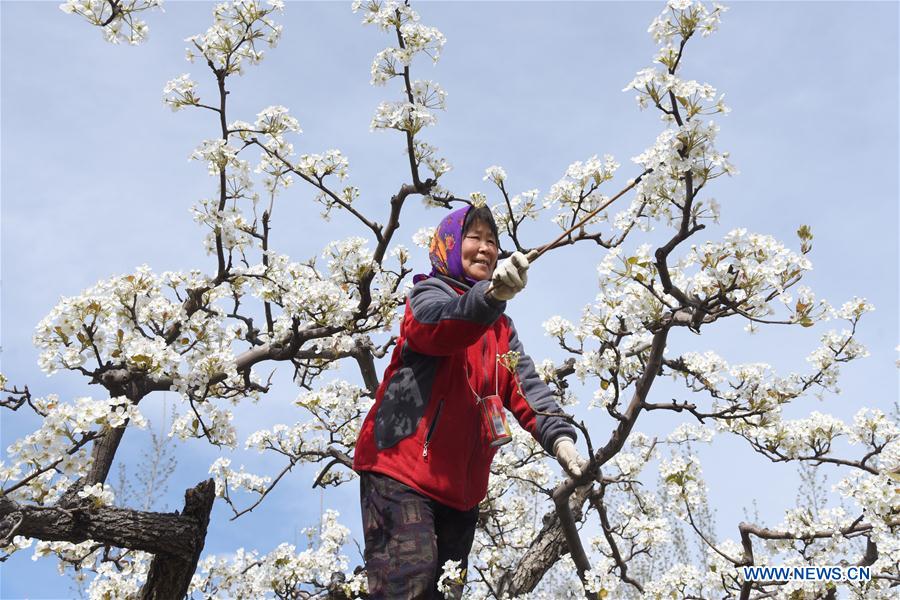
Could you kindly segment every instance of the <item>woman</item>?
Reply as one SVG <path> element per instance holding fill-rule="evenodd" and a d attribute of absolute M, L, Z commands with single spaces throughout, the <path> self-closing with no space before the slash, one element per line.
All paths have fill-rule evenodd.
<path fill-rule="evenodd" d="M 500 418 L 504 406 L 572 476 L 580 475 L 579 458 L 574 446 L 575 430 L 563 419 L 537 413 L 560 412 L 551 392 L 538 376 L 531 360 L 524 352 L 511 320 L 503 314 L 507 303 L 526 285 L 528 260 L 517 252 L 498 266 L 498 231 L 489 208 L 464 207 L 445 216 L 436 231 L 430 247 L 431 276 L 418 275 L 407 302 L 398 340 L 373 406 L 360 429 L 353 466 L 360 475 L 366 563 L 371 599 L 440 598 L 436 584 L 446 560 L 459 560 L 464 570 L 474 537 L 479 503 L 486 495 L 490 464 L 498 446 L 509 439 Z M 509 352 L 520 353 L 515 365 L 500 359 Z"/>

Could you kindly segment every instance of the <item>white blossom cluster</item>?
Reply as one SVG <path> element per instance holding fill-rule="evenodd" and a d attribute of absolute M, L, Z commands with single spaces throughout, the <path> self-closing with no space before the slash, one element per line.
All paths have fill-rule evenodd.
<path fill-rule="evenodd" d="M 836 489 L 843 496 L 853 499 L 874 522 L 874 526 L 880 537 L 887 537 L 891 535 L 887 525 L 900 509 L 900 486 L 897 481 L 900 470 L 900 428 L 894 419 L 875 409 L 861 409 L 854 417 L 853 424 L 846 426 L 849 442 L 854 445 L 862 445 L 867 454 L 881 449 L 868 464 L 878 472 L 874 474 L 856 470 L 836 485 Z M 893 549 L 895 560 L 900 547 L 895 538 L 894 543 L 890 543 L 885 547 Z"/>
<path fill-rule="evenodd" d="M 254 241 L 251 224 L 247 221 L 242 211 L 234 206 L 227 206 L 221 211 L 218 207 L 218 201 L 211 199 L 204 199 L 190 208 L 195 222 L 205 226 L 208 230 L 204 240 L 204 247 L 208 255 L 216 255 L 219 243 L 225 252 L 242 252 L 254 246 Z"/>
<path fill-rule="evenodd" d="M 233 124 L 228 129 L 236 133 L 244 142 L 257 141 L 257 136 L 263 137 L 260 159 L 254 171 L 258 174 L 263 174 L 263 186 L 273 198 L 281 188 L 291 187 L 293 180 L 290 172 L 297 167 L 291 165 L 290 160 L 293 155 L 293 145 L 284 139 L 286 133 L 302 133 L 298 120 L 289 114 L 288 109 L 279 105 L 267 107 L 258 113 L 254 124 Z"/>
<path fill-rule="evenodd" d="M 626 228 L 637 215 L 663 221 L 669 225 L 679 221 L 681 215 L 685 197 L 688 193 L 687 176 L 691 177 L 691 194 L 709 181 L 724 174 L 733 175 L 738 172 L 730 162 L 728 153 L 716 150 L 714 144 L 719 128 L 714 122 L 691 120 L 679 126 L 673 126 L 660 133 L 653 146 L 631 160 L 647 171 L 636 187 L 636 196 L 630 207 L 616 216 L 615 223 L 620 230 Z M 692 205 L 691 213 L 697 222 L 705 219 L 717 222 L 719 217 L 719 205 L 713 200 L 697 199 Z"/>
<path fill-rule="evenodd" d="M 152 9 L 162 9 L 163 0 L 121 0 L 117 2 L 111 2 L 107 0 L 67 0 L 58 7 L 65 13 L 79 15 L 90 24 L 101 28 L 105 40 L 114 44 L 125 42 L 135 46 L 145 41 L 149 32 L 149 28 L 145 22 L 134 16 L 138 13 Z"/>
<path fill-rule="evenodd" d="M 883 468 L 875 475 L 856 470 L 833 487 L 844 498 L 850 500 L 861 509 L 866 521 L 874 526 L 869 537 L 878 549 L 878 558 L 872 566 L 873 573 L 891 576 L 896 575 L 896 566 L 900 560 L 900 545 L 896 531 L 896 516 L 900 510 L 900 485 L 896 479 L 900 464 L 900 443 L 895 439 L 882 454 L 888 454 L 891 458 L 885 461 L 891 464 L 891 468 Z M 845 525 L 854 520 L 852 517 L 844 520 Z"/>
<path fill-rule="evenodd" d="M 702 574 L 694 565 L 678 564 L 671 568 L 660 576 L 648 581 L 645 587 L 643 598 L 649 599 L 700 597 L 707 597 L 703 592 L 705 583 L 714 589 L 718 586 L 718 579 L 714 573 Z"/>
<path fill-rule="evenodd" d="M 494 205 L 491 210 L 499 230 L 506 232 L 510 237 L 514 236 L 515 228 L 526 219 L 536 220 L 541 210 L 546 207 L 538 201 L 539 189 L 532 189 L 509 197 L 505 184 L 507 177 L 505 170 L 500 166 L 494 165 L 486 168 L 483 180 L 492 182 L 504 194 L 504 202 Z M 479 204 L 486 204 L 487 200 L 486 196 L 479 194 Z"/>
<path fill-rule="evenodd" d="M 210 287 L 207 279 L 197 273 L 166 272 L 160 275 L 153 274 L 147 266 L 141 266 L 133 273 L 101 281 L 78 296 L 63 298 L 38 325 L 34 337 L 34 344 L 42 350 L 39 364 L 49 375 L 59 369 L 80 370 L 93 361 L 99 367 L 119 366 L 155 379 L 170 379 L 172 389 L 186 394 L 193 390 L 206 388 L 214 376 L 225 375 L 225 380 L 208 386 L 207 393 L 212 396 L 226 393 L 228 388 L 239 389 L 245 387 L 235 368 L 232 345 L 240 336 L 240 326 L 225 325 L 225 309 L 216 303 L 230 296 L 229 285 Z M 201 299 L 205 309 L 194 311 L 188 318 L 183 302 L 188 289 L 207 289 Z"/>
<path fill-rule="evenodd" d="M 275 105 L 266 108 L 259 112 L 255 124 L 255 128 L 266 135 L 271 136 L 280 136 L 287 132 L 302 132 L 297 119 L 291 116 L 287 108 L 279 105 Z"/>
<path fill-rule="evenodd" d="M 649 438 L 641 432 L 635 432 L 630 436 L 626 447 L 610 460 L 609 464 L 611 468 L 610 474 L 614 479 L 623 480 L 636 479 L 647 465 L 649 461 L 658 458 L 658 452 Z"/>
<path fill-rule="evenodd" d="M 419 23 L 419 15 L 407 3 L 396 0 L 354 0 L 352 7 L 353 13 L 362 12 L 364 24 L 377 26 L 381 31 L 396 33 L 397 45 L 388 47 L 377 53 L 371 67 L 371 85 L 381 86 L 398 77 L 404 80 L 403 99 L 398 101 L 382 101 L 377 107 L 370 124 L 370 130 L 392 129 L 408 133 L 413 162 L 417 167 L 423 164 L 431 170 L 435 180 L 451 169 L 449 163 L 435 153 L 437 148 L 414 138 L 421 130 L 436 123 L 435 111 L 446 109 L 446 93 L 437 82 L 429 80 L 409 80 L 409 69 L 416 55 L 422 54 L 430 58 L 434 64 L 438 61 L 446 39 L 439 29 Z M 433 194 L 441 195 L 441 190 L 435 187 L 431 190 Z M 426 204 L 433 201 L 433 196 L 426 196 Z"/>
<path fill-rule="evenodd" d="M 543 203 L 544 208 L 557 207 L 557 213 L 552 221 L 563 229 L 570 227 L 601 206 L 609 198 L 596 192 L 600 185 L 612 179 L 620 165 L 611 155 L 604 155 L 602 161 L 595 155 L 584 161 L 577 161 L 569 165 L 563 178 L 552 185 Z M 605 221 L 607 217 L 606 211 L 602 211 L 587 222 L 594 223 Z"/>
<path fill-rule="evenodd" d="M 238 157 L 239 149 L 229 144 L 225 138 L 205 139 L 195 150 L 189 159 L 206 162 L 209 174 L 218 180 L 221 174 L 225 174 L 225 198 L 204 198 L 190 208 L 195 222 L 206 227 L 208 231 L 203 244 L 208 254 L 216 255 L 220 243 L 224 252 L 229 253 L 236 251 L 241 252 L 256 245 L 252 235 L 255 229 L 244 215 L 236 202 L 241 199 L 249 199 L 255 204 L 258 200 L 258 194 L 252 191 L 253 186 L 250 163 Z M 281 173 L 265 156 L 257 171 L 269 173 L 272 181 L 271 171 L 276 171 L 274 178 Z M 247 125 L 238 123 L 231 126 L 243 127 Z"/>
<path fill-rule="evenodd" d="M 869 537 L 878 546 L 878 557 L 871 566 L 873 574 L 894 576 L 900 548 L 896 538 L 896 515 L 900 509 L 900 488 L 893 476 L 900 468 L 900 428 L 881 411 L 863 408 L 857 413 L 852 424 L 846 424 L 832 416 L 814 412 L 808 418 L 782 422 L 776 410 L 768 415 L 769 424 L 754 429 L 761 437 L 751 441 L 758 450 L 789 460 L 827 456 L 833 441 L 844 435 L 853 446 L 865 446 L 856 454 L 869 457 L 868 467 L 873 467 L 878 471 L 875 475 L 862 468 L 854 468 L 833 488 L 857 507 L 850 510 L 846 505 L 812 510 L 807 505 L 787 510 L 783 522 L 769 529 L 787 533 L 785 539 L 759 540 L 754 541 L 754 564 L 792 566 L 844 564 L 849 550 L 854 553 L 852 541 L 840 533 L 853 527 L 863 520 L 874 527 Z M 723 583 L 740 586 L 741 580 L 735 564 L 744 555 L 741 546 L 731 540 L 724 540 L 707 549 L 710 573 L 716 574 L 716 578 L 697 578 L 684 571 L 680 571 L 685 578 L 678 582 L 656 577 L 645 590 L 645 597 L 655 597 L 662 589 L 701 596 L 701 589 L 719 588 Z M 684 521 L 688 510 L 694 511 L 695 519 L 704 497 L 702 478 L 696 457 L 677 456 L 661 464 L 660 473 L 664 485 L 663 496 L 675 517 Z M 777 598 L 812 598 L 825 591 L 825 582 L 807 582 L 795 581 L 776 588 Z M 844 590 L 857 598 L 890 598 L 889 581 L 876 579 L 869 582 L 845 584 Z M 822 531 L 834 533 L 828 537 L 820 537 Z M 685 565 L 676 565 L 670 575 Z M 633 523 L 627 531 L 635 531 Z M 648 513 L 641 502 L 642 512 Z"/>
<path fill-rule="evenodd" d="M 352 7 L 353 12 L 363 12 L 363 24 L 373 24 L 383 31 L 396 30 L 403 42 L 397 47 L 388 47 L 377 54 L 371 69 L 371 84 L 376 85 L 384 85 L 391 79 L 403 74 L 403 69 L 409 66 L 416 53 L 424 53 L 436 63 L 439 59 L 441 51 L 446 41 L 442 33 L 435 28 L 422 25 L 419 21 L 419 16 L 407 3 L 396 0 L 354 0 Z"/>
<path fill-rule="evenodd" d="M 340 180 L 344 180 L 348 175 L 349 163 L 339 150 L 328 150 L 323 154 L 305 154 L 300 157 L 296 165 L 297 171 L 311 179 L 319 181 L 323 180 L 326 176 L 334 175 Z"/>
<path fill-rule="evenodd" d="M 623 232 L 636 225 L 643 229 L 650 229 L 650 222 L 644 218 L 663 219 L 668 225 L 680 218 L 686 195 L 693 195 L 709 181 L 724 174 L 732 175 L 738 172 L 730 162 L 728 153 L 718 151 L 714 144 L 719 127 L 712 121 L 704 122 L 697 117 L 731 111 L 712 85 L 678 77 L 683 45 L 698 30 L 705 36 L 716 30 L 724 8 L 716 3 L 711 10 L 699 1 L 673 0 L 668 3 L 665 11 L 653 21 L 649 30 L 660 47 L 655 59 L 665 69 L 649 68 L 641 70 L 623 91 L 635 90 L 640 108 L 652 105 L 659 109 L 668 127 L 661 132 L 652 147 L 631 160 L 645 169 L 631 205 L 616 215 L 613 225 Z M 719 204 L 713 199 L 692 198 L 691 215 L 696 223 L 704 219 L 718 221 Z"/>
<path fill-rule="evenodd" d="M 559 316 L 553 316 L 542 324 L 542 325 L 547 335 L 563 340 L 564 340 L 566 336 L 574 331 L 574 325 L 569 321 Z"/>
<path fill-rule="evenodd" d="M 97 507 L 112 505 L 115 495 L 110 485 L 103 483 L 97 483 L 89 486 L 86 486 L 78 492 L 77 497 L 84 499 L 89 499 L 92 506 Z"/>
<path fill-rule="evenodd" d="M 663 293 L 661 285 L 655 279 L 655 268 L 649 254 L 649 245 L 643 245 L 636 250 L 635 256 L 623 257 L 621 247 L 610 250 L 598 268 L 600 279 L 600 290 L 594 303 L 587 305 L 577 326 L 560 317 L 554 317 L 545 323 L 545 331 L 565 344 L 570 335 L 578 341 L 577 347 L 583 346 L 585 342 L 593 341 L 599 343 L 599 350 L 591 347 L 585 348 L 576 358 L 576 375 L 582 380 L 595 376 L 599 382 L 592 405 L 605 407 L 615 400 L 617 389 L 612 380 L 611 369 L 617 372 L 623 388 L 644 370 L 640 354 L 648 349 L 652 334 L 649 328 L 661 320 L 668 306 L 675 303 L 675 299 Z M 621 338 L 618 351 L 607 343 Z M 648 291 L 648 285 L 653 285 L 655 293 Z"/>
<path fill-rule="evenodd" d="M 657 43 L 671 44 L 676 37 L 687 38 L 699 31 L 705 37 L 717 30 L 721 19 L 721 15 L 728 8 L 715 2 L 711 11 L 703 2 L 696 0 L 668 0 L 666 8 L 660 15 L 655 18 L 647 30 Z"/>
<path fill-rule="evenodd" d="M 730 365 L 714 352 L 697 353 L 687 352 L 679 358 L 684 369 L 673 369 L 672 376 L 677 379 L 683 378 L 689 389 L 697 392 L 708 391 L 713 398 L 712 407 L 714 411 L 728 411 L 732 417 L 740 416 L 734 412 L 740 407 L 745 417 L 717 420 L 717 426 L 724 430 L 768 439 L 766 445 L 774 443 L 778 445 L 793 440 L 789 446 L 795 451 L 803 435 L 797 432 L 790 434 L 772 429 L 780 426 L 780 407 L 803 394 L 813 385 L 835 392 L 839 364 L 867 355 L 865 349 L 847 330 L 840 334 L 831 331 L 822 336 L 822 346 L 811 353 L 808 360 L 816 369 L 811 375 L 790 374 L 783 376 L 774 373 L 770 365 L 763 363 L 750 363 Z M 832 431 L 836 436 L 846 433 L 846 427 L 828 425 L 821 420 L 831 417 L 813 412 L 808 428 Z M 823 441 L 817 439 L 810 447 Z"/>
<path fill-rule="evenodd" d="M 649 548 L 655 548 L 662 547 L 671 541 L 671 535 L 669 521 L 667 517 L 667 507 L 656 502 L 648 495 L 640 506 L 632 502 L 623 502 L 618 505 L 617 517 L 619 521 L 623 523 L 623 530 L 627 531 L 630 542 L 636 546 L 641 546 Z"/>
<path fill-rule="evenodd" d="M 433 226 L 429 226 L 418 229 L 412 237 L 412 242 L 419 248 L 426 250 L 428 250 L 437 228 Z"/>
<path fill-rule="evenodd" d="M 677 455 L 661 462 L 659 468 L 659 473 L 663 486 L 664 498 L 666 499 L 668 508 L 677 516 L 683 519 L 687 510 L 693 510 L 700 507 L 706 496 L 708 489 L 703 480 L 699 459 L 695 456 L 684 457 Z"/>
<path fill-rule="evenodd" d="M 772 529 L 790 534 L 796 539 L 777 539 L 754 543 L 754 562 L 761 565 L 774 564 L 792 567 L 804 567 L 809 565 L 846 564 L 853 553 L 863 551 L 861 546 L 854 547 L 853 540 L 840 532 L 852 528 L 856 519 L 842 507 L 820 508 L 813 512 L 806 506 L 786 511 L 785 520 Z M 871 538 L 877 545 L 880 555 L 870 567 L 873 575 L 892 576 L 896 569 L 897 555 L 896 536 L 888 532 L 883 517 L 863 513 L 866 518 L 875 517 L 876 529 Z M 844 591 L 857 598 L 891 598 L 888 581 L 874 579 L 868 582 L 845 582 L 842 586 Z M 826 582 L 804 581 L 791 581 L 778 589 L 778 597 L 791 598 L 813 598 L 827 591 Z M 741 556 L 741 551 L 736 543 L 729 540 L 719 548 L 727 548 L 729 556 Z M 835 532 L 829 537 L 821 537 L 821 532 Z"/>
<path fill-rule="evenodd" d="M 728 233 L 721 243 L 709 242 L 691 248 L 680 266 L 686 271 L 694 267 L 699 268 L 698 272 L 686 282 L 685 291 L 706 299 L 720 293 L 726 293 L 729 301 L 738 306 L 742 312 L 754 317 L 764 317 L 775 311 L 768 303 L 773 296 L 780 296 L 806 272 L 812 268 L 811 262 L 804 256 L 790 250 L 771 236 L 749 233 L 744 229 L 735 229 Z M 828 305 L 821 301 L 817 302 L 808 289 L 803 289 L 797 304 L 797 323 L 806 318 L 810 322 L 824 318 L 827 314 Z"/>
<path fill-rule="evenodd" d="M 175 112 L 182 109 L 187 106 L 195 106 L 199 104 L 200 100 L 196 89 L 197 83 L 191 79 L 189 74 L 183 74 L 169 81 L 168 81 L 163 90 L 163 101 Z"/>
<path fill-rule="evenodd" d="M 338 379 L 323 385 L 319 388 L 298 397 L 295 404 L 309 413 L 313 418 L 299 421 L 292 426 L 279 424 L 269 429 L 256 431 L 247 437 L 244 447 L 261 452 L 271 451 L 280 456 L 288 457 L 292 464 L 303 462 L 318 462 L 330 457 L 329 449 L 334 448 L 348 453 L 354 446 L 364 417 L 373 401 L 365 396 L 361 388 Z M 223 496 L 226 492 L 240 489 L 259 495 L 265 494 L 272 479 L 251 474 L 244 471 L 243 467 L 238 471 L 231 470 L 229 459 L 219 458 L 209 470 L 215 479 L 218 493 Z M 331 469 L 322 479 L 322 485 L 336 485 L 352 478 L 352 474 L 343 470 Z"/>
<path fill-rule="evenodd" d="M 237 157 L 238 149 L 230 146 L 226 140 L 219 138 L 205 140 L 195 149 L 190 158 L 192 160 L 206 161 L 209 174 L 213 176 L 218 176 L 220 172 L 230 168 L 245 175 L 245 177 L 249 177 L 249 164 Z"/>
<path fill-rule="evenodd" d="M 381 102 L 377 108 L 370 126 L 371 130 L 382 129 L 394 129 L 408 132 L 414 135 L 426 127 L 436 123 L 436 118 L 430 110 L 423 105 L 407 102 Z"/>
<path fill-rule="evenodd" d="M 119 559 L 115 562 L 101 562 L 93 569 L 97 574 L 88 587 L 88 599 L 93 600 L 124 600 L 139 597 L 143 585 L 146 580 L 153 555 L 138 551 L 129 551 L 127 556 Z"/>
<path fill-rule="evenodd" d="M 521 224 L 525 219 L 536 220 L 540 212 L 544 207 L 538 202 L 539 190 L 535 188 L 514 195 L 506 202 L 497 204 L 492 207 L 492 211 L 499 230 L 503 230 L 512 237 L 514 231 L 513 224 Z"/>
<path fill-rule="evenodd" d="M 49 395 L 43 398 L 36 398 L 31 401 L 43 419 L 40 428 L 24 437 L 15 441 L 7 447 L 4 460 L 0 462 L 0 485 L 12 500 L 50 506 L 79 478 L 86 475 L 90 468 L 89 445 L 84 445 L 84 441 L 109 429 L 128 425 L 143 428 L 147 423 L 136 406 L 125 397 L 96 400 L 89 398 L 78 398 L 72 403 L 62 403 L 56 395 Z M 80 497 L 88 497 L 99 505 L 109 504 L 113 499 L 108 486 L 99 483 L 81 491 Z M 28 484 L 12 490 L 13 486 L 26 479 Z"/>
<path fill-rule="evenodd" d="M 39 541 L 35 546 L 33 560 L 52 555 L 59 558 L 58 571 L 60 575 L 64 575 L 71 569 L 69 573 L 78 583 L 84 582 L 88 573 L 95 574 L 87 588 L 87 597 L 91 600 L 125 600 L 138 597 L 150 567 L 152 555 L 139 551 L 129 550 L 116 555 L 114 562 L 102 560 L 105 550 L 104 546 L 91 540 L 76 544 L 65 542 L 47 542 Z"/>
<path fill-rule="evenodd" d="M 298 327 L 320 326 L 331 323 L 337 324 L 344 323 L 351 315 L 355 304 L 336 283 L 320 275 L 314 267 L 308 264 L 293 262 L 287 256 L 271 252 L 268 256 L 268 266 L 257 265 L 250 272 L 258 276 L 247 282 L 253 296 L 282 308 L 283 312 L 274 318 L 274 340 L 281 339 L 292 331 L 295 319 L 299 320 Z M 263 339 L 269 338 L 266 333 Z"/>
<path fill-rule="evenodd" d="M 236 470 L 231 469 L 231 460 L 222 456 L 213 462 L 209 469 L 209 473 L 214 479 L 217 497 L 225 497 L 237 490 L 244 490 L 261 495 L 266 491 L 272 480 L 269 476 L 258 476 L 245 471 L 243 464 Z"/>
<path fill-rule="evenodd" d="M 256 45 L 257 40 L 263 39 L 271 47 L 277 46 L 283 28 L 271 18 L 273 13 L 283 11 L 284 4 L 282 0 L 269 0 L 265 6 L 256 0 L 235 0 L 218 4 L 214 11 L 214 23 L 205 33 L 192 36 L 186 40 L 190 45 L 187 49 L 187 59 L 192 62 L 197 58 L 210 63 L 213 69 L 224 76 L 243 73 L 243 63 L 258 64 L 265 54 Z"/>
<path fill-rule="evenodd" d="M 51 555 L 59 558 L 58 571 L 60 575 L 70 575 L 77 584 L 83 584 L 87 579 L 89 574 L 94 574 L 86 589 L 86 597 L 92 600 L 128 600 L 139 597 L 147 576 L 153 556 L 142 551 L 128 550 L 114 555 L 114 560 L 107 560 L 104 554 L 107 548 L 91 540 L 76 544 L 65 542 L 37 542 L 32 559 L 36 560 Z"/>
<path fill-rule="evenodd" d="M 199 564 L 188 591 L 188 596 L 214 599 L 225 598 L 298 597 L 304 593 L 317 594 L 325 591 L 335 576 L 343 576 L 342 591 L 354 599 L 367 590 L 365 576 L 348 573 L 348 558 L 340 552 L 342 548 L 350 539 L 350 530 L 338 523 L 338 512 L 326 509 L 318 526 L 303 530 L 310 542 L 305 550 L 299 551 L 291 544 L 283 543 L 269 553 L 261 556 L 255 551 L 237 550 L 230 558 L 211 556 L 203 558 Z"/>
<path fill-rule="evenodd" d="M 839 332 L 835 331 L 826 332 L 821 339 L 822 345 L 807 357 L 807 361 L 822 373 L 820 385 L 825 388 L 839 393 L 839 388 L 837 387 L 840 363 L 868 356 L 868 351 L 853 335 L 851 331 L 846 329 Z"/>
<path fill-rule="evenodd" d="M 325 384 L 316 390 L 302 394 L 295 400 L 295 404 L 309 412 L 313 417 L 311 432 L 318 432 L 323 448 L 326 443 L 338 444 L 348 449 L 354 447 L 363 418 L 375 401 L 365 396 L 362 388 L 342 380 L 337 380 Z"/>
<path fill-rule="evenodd" d="M 357 329 L 364 330 L 372 328 L 381 331 L 388 331 L 397 317 L 396 308 L 405 301 L 406 288 L 400 285 L 409 257 L 409 251 L 402 245 L 395 245 L 390 252 L 390 257 L 397 261 L 396 270 L 391 270 L 386 266 L 378 264 L 374 259 L 374 254 L 367 246 L 367 239 L 359 237 L 351 237 L 346 239 L 332 242 L 327 245 L 322 255 L 328 262 L 331 279 L 343 292 L 348 299 L 358 301 L 359 295 L 357 283 L 374 271 L 373 285 L 371 289 L 372 303 L 370 310 L 373 316 L 365 322 L 356 324 Z"/>
<path fill-rule="evenodd" d="M 585 573 L 584 582 L 584 589 L 588 592 L 596 595 L 597 598 L 616 598 L 622 581 L 616 576 L 611 573 L 612 569 L 612 560 L 602 555 L 598 560 L 595 561 L 590 570 Z"/>
<path fill-rule="evenodd" d="M 352 237 L 347 239 L 330 242 L 323 252 L 323 257 L 328 260 L 329 271 L 336 277 L 338 285 L 347 285 L 357 281 L 374 269 L 373 252 L 366 247 L 368 241 L 361 237 Z"/>
<path fill-rule="evenodd" d="M 700 442 L 707 443 L 711 442 L 715 434 L 715 431 L 706 426 L 690 423 L 683 423 L 670 433 L 666 439 L 669 444 L 682 444 L 694 442 Z"/>
<path fill-rule="evenodd" d="M 452 170 L 452 166 L 445 158 L 438 156 L 436 147 L 421 140 L 416 139 L 414 143 L 414 159 L 417 166 L 425 165 L 431 172 L 435 180 L 439 179 L 443 175 Z M 440 190 L 439 186 L 436 192 L 433 187 L 433 193 L 440 195 Z"/>
<path fill-rule="evenodd" d="M 320 273 L 313 262 L 303 263 L 294 262 L 287 256 L 269 251 L 267 266 L 257 265 L 245 271 L 248 276 L 239 285 L 249 287 L 246 291 L 261 300 L 281 307 L 282 312 L 274 316 L 274 341 L 290 334 L 293 328 L 303 329 L 327 326 L 344 325 L 364 330 L 370 328 L 388 330 L 395 318 L 395 309 L 404 299 L 404 290 L 400 285 L 400 274 L 405 268 L 409 253 L 401 246 L 395 247 L 390 255 L 398 262 L 398 271 L 385 270 L 375 263 L 364 238 L 354 237 L 329 243 L 321 255 L 327 260 L 329 274 Z M 375 270 L 370 310 L 371 318 L 355 325 L 350 323 L 359 302 L 358 281 Z M 316 340 L 321 349 L 331 345 L 336 352 L 348 344 L 352 349 L 353 341 L 349 339 L 340 343 L 337 337 L 332 342 Z M 270 338 L 263 332 L 260 336 L 264 341 Z"/>
<path fill-rule="evenodd" d="M 236 444 L 236 431 L 233 423 L 233 413 L 229 409 L 216 406 L 210 399 L 193 404 L 197 412 L 187 411 L 174 418 L 168 435 L 182 440 L 205 437 L 209 443 L 230 448 L 234 448 Z M 212 374 L 234 368 L 231 364 L 220 363 L 221 371 L 214 367 L 208 369 L 207 374 Z"/>
<path fill-rule="evenodd" d="M 441 574 L 437 582 L 437 589 L 446 597 L 450 595 L 454 588 L 454 584 L 465 584 L 465 575 L 466 569 L 461 569 L 461 561 L 457 560 L 447 560 L 441 567 Z"/>

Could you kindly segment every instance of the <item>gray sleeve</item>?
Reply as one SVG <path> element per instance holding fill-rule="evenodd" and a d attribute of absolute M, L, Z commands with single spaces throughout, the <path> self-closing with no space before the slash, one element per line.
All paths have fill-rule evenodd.
<path fill-rule="evenodd" d="M 528 429 L 546 451 L 552 455 L 554 442 L 562 435 L 570 437 L 575 441 L 578 437 L 575 428 L 562 418 L 557 416 L 547 416 L 539 413 L 562 413 L 553 393 L 547 384 L 541 379 L 536 370 L 533 361 L 525 352 L 511 319 L 507 316 L 510 332 L 509 349 L 520 354 L 515 374 L 525 398 L 527 406 L 518 406 L 514 399 L 521 396 L 515 392 L 511 394 L 510 408 L 524 427 Z M 533 418 L 533 431 L 528 425 Z"/>
<path fill-rule="evenodd" d="M 485 294 L 490 281 L 479 281 L 469 290 L 461 295 L 446 283 L 436 278 L 430 278 L 415 285 L 409 297 L 409 307 L 412 318 L 405 322 L 404 333 L 415 351 L 434 356 L 450 355 L 476 342 L 503 313 L 506 303 L 487 298 Z"/>
<path fill-rule="evenodd" d="M 461 296 L 446 283 L 436 278 L 429 278 L 416 285 L 411 292 L 409 298 L 413 316 L 418 323 L 424 325 L 434 325 L 444 320 L 457 320 L 470 321 L 482 325 L 492 325 L 503 312 L 507 303 L 487 298 L 486 293 L 490 280 L 480 281 Z"/>

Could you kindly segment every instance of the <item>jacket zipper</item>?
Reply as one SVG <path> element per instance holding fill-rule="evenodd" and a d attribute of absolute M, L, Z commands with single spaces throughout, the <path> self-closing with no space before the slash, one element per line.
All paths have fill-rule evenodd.
<path fill-rule="evenodd" d="M 483 346 L 482 352 L 483 358 L 483 379 L 481 388 L 481 392 L 490 395 L 490 358 L 488 350 L 487 332 L 485 335 L 482 339 L 483 341 L 482 347 Z"/>
<path fill-rule="evenodd" d="M 423 448 L 423 459 L 427 460 L 428 454 L 428 447 L 431 439 L 435 431 L 438 421 L 440 417 L 444 401 L 445 400 L 441 400 L 438 405 L 435 415 L 429 427 L 425 440 Z"/>

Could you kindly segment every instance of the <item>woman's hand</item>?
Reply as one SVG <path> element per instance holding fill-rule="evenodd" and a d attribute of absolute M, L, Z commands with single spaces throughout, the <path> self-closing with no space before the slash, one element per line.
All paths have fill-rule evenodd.
<path fill-rule="evenodd" d="M 500 263 L 495 270 L 492 277 L 490 294 L 496 299 L 502 301 L 509 301 L 524 288 L 527 282 L 527 271 L 529 267 L 529 262 L 525 255 L 520 252 L 514 252 L 511 256 Z"/>
<path fill-rule="evenodd" d="M 559 463 L 566 473 L 574 479 L 581 476 L 582 472 L 582 465 L 585 461 L 581 458 L 572 439 L 566 436 L 560 436 L 554 443 L 554 453 Z"/>

